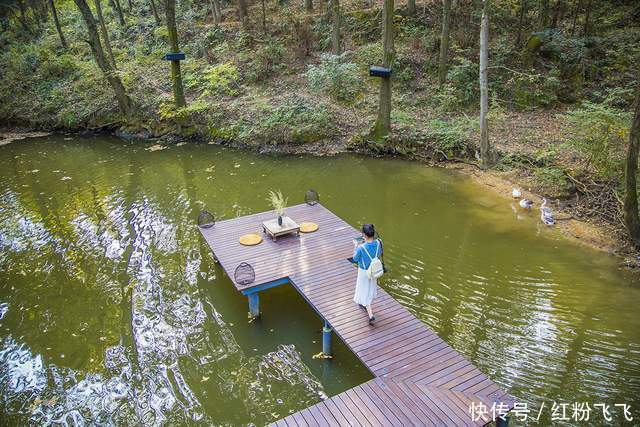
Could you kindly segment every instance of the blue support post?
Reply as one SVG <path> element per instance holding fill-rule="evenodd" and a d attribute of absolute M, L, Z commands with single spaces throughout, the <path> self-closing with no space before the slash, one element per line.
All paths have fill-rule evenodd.
<path fill-rule="evenodd" d="M 510 418 L 509 416 L 505 416 L 504 419 L 500 417 L 497 417 L 496 421 L 495 419 L 496 427 L 508 427 Z"/>
<path fill-rule="evenodd" d="M 332 329 L 328 322 L 325 320 L 322 337 L 322 351 L 325 356 L 332 356 L 332 344 L 331 340 L 332 336 Z"/>
<path fill-rule="evenodd" d="M 259 294 L 260 293 L 256 292 L 248 295 L 249 305 L 249 311 L 250 315 L 252 318 L 256 318 L 260 316 L 259 305 Z"/>

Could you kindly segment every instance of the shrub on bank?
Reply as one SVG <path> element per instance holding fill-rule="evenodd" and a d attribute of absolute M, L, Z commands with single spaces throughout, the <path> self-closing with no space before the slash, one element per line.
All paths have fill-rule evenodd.
<path fill-rule="evenodd" d="M 299 144 L 317 141 L 328 137 L 335 133 L 335 126 L 333 118 L 328 109 L 322 103 L 312 102 L 300 97 L 295 96 L 285 100 L 282 104 L 275 106 L 268 105 L 262 107 L 259 118 L 254 129 L 250 131 L 251 135 L 242 135 L 242 137 L 275 144 L 282 143 L 288 143 Z"/>
<path fill-rule="evenodd" d="M 453 120 L 445 121 L 437 119 L 429 121 L 427 132 L 427 138 L 433 141 L 435 151 L 446 156 L 447 158 L 458 157 L 466 157 L 471 150 L 470 135 L 473 126 L 471 122 L 463 118 Z"/>
<path fill-rule="evenodd" d="M 203 96 L 207 96 L 212 93 L 218 95 L 237 96 L 240 92 L 240 78 L 237 67 L 232 63 L 224 63 L 209 67 L 203 73 L 204 90 L 202 94 Z"/>
<path fill-rule="evenodd" d="M 623 164 L 625 153 L 625 147 L 628 140 L 631 120 L 631 112 L 625 111 L 605 103 L 597 103 L 585 102 L 582 106 L 569 112 L 566 117 L 572 127 L 568 143 L 586 157 L 586 168 L 592 167 L 601 178 L 622 177 Z"/>
<path fill-rule="evenodd" d="M 317 65 L 309 65 L 306 75 L 310 85 L 311 90 L 320 93 L 327 93 L 337 100 L 345 102 L 349 101 L 353 101 L 362 89 L 362 78 L 359 74 L 358 66 L 354 63 L 346 61 L 347 52 L 341 55 L 325 54 L 321 55 L 321 63 Z"/>

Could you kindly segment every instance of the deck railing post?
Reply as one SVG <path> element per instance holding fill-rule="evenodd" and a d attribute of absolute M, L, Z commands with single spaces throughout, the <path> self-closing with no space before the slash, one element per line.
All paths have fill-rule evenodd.
<path fill-rule="evenodd" d="M 248 295 L 249 307 L 249 313 L 251 317 L 252 318 L 256 318 L 260 316 L 259 305 L 259 296 L 258 292 L 256 292 Z"/>
<path fill-rule="evenodd" d="M 325 320 L 323 329 L 322 340 L 322 351 L 325 356 L 332 356 L 332 340 L 331 342 L 332 334 L 332 329 L 329 323 Z"/>

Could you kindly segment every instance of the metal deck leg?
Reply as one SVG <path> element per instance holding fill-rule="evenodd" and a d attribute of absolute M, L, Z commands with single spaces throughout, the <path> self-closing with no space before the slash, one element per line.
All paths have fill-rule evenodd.
<path fill-rule="evenodd" d="M 260 316 L 259 303 L 259 296 L 258 291 L 254 293 L 248 295 L 249 307 L 249 313 L 252 318 L 256 318 Z"/>
<path fill-rule="evenodd" d="M 332 328 L 326 320 L 323 327 L 322 342 L 322 351 L 325 356 L 332 356 Z"/>

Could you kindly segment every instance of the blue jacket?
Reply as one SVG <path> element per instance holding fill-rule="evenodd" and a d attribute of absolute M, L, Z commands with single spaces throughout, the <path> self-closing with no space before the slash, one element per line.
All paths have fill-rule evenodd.
<path fill-rule="evenodd" d="M 379 257 L 382 255 L 382 244 L 380 240 L 377 239 L 372 242 L 368 242 L 358 246 L 354 249 L 353 258 L 354 263 L 357 263 L 359 268 L 364 270 L 368 269 L 371 262 L 372 258 Z"/>

